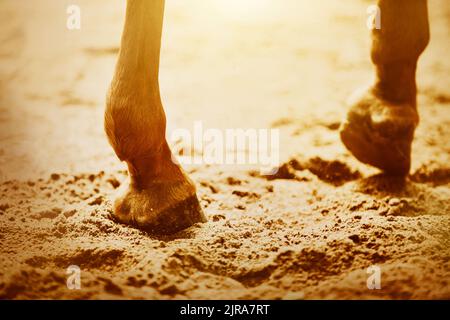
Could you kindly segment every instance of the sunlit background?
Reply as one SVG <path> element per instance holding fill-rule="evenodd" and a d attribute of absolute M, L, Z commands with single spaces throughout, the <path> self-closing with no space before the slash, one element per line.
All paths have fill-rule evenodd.
<path fill-rule="evenodd" d="M 168 117 L 168 130 L 181 127 L 191 129 L 194 121 L 202 120 L 207 128 L 265 128 L 287 123 L 290 131 L 283 138 L 294 137 L 297 148 L 288 147 L 281 151 L 287 155 L 293 152 L 339 154 L 344 153 L 335 134 L 330 135 L 324 143 L 330 147 L 315 147 L 314 141 L 325 139 L 312 130 L 304 134 L 291 135 L 300 127 L 310 126 L 315 122 L 338 122 L 345 110 L 345 100 L 355 88 L 371 81 L 373 72 L 369 56 L 370 37 L 366 26 L 367 8 L 374 1 L 296 0 L 192 0 L 186 1 L 166 0 L 160 79 L 163 100 Z M 5 179 L 22 171 L 25 175 L 44 174 L 51 167 L 58 171 L 87 171 L 102 167 L 121 167 L 106 141 L 103 131 L 104 97 L 114 70 L 124 19 L 126 1 L 94 0 L 40 0 L 36 2 L 5 0 L 1 2 L 1 52 L 0 81 L 4 111 L 1 135 L 2 142 L 10 147 L 2 149 L 0 176 Z M 448 59 L 440 59 L 448 54 L 448 13 L 450 9 L 445 0 L 430 0 L 432 42 L 419 64 L 419 84 L 424 91 L 432 87 L 435 92 L 448 91 Z M 71 31 L 66 28 L 66 6 L 77 3 L 82 13 L 82 29 Z M 292 146 L 288 140 L 281 145 Z"/>
<path fill-rule="evenodd" d="M 233 0 L 226 1 L 222 0 L 212 0 L 210 1 L 203 1 L 203 5 L 207 3 L 220 13 L 225 15 L 230 16 L 234 19 L 251 19 L 258 16 L 267 14 L 267 12 L 270 12 L 270 6 L 276 2 L 272 0 L 249 0 L 245 1 Z"/>

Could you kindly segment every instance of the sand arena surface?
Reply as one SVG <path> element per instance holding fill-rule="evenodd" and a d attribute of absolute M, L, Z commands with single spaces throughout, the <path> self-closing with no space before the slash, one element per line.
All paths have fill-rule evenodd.
<path fill-rule="evenodd" d="M 446 0 L 429 0 L 432 42 L 420 61 L 418 72 L 420 124 L 413 147 L 413 168 L 406 182 L 386 177 L 354 160 L 339 141 L 337 129 L 345 110 L 345 100 L 355 88 L 370 81 L 373 72 L 368 53 L 370 43 L 365 23 L 368 1 L 298 0 L 249 2 L 250 9 L 232 13 L 217 1 L 167 1 L 161 72 L 161 88 L 170 128 L 189 128 L 200 119 L 207 128 L 278 128 L 281 132 L 281 167 L 276 177 L 262 177 L 257 169 L 237 166 L 187 166 L 187 170 L 197 185 L 199 198 L 210 221 L 172 236 L 157 237 L 111 221 L 112 199 L 117 188 L 127 179 L 125 168 L 115 156 L 103 133 L 104 96 L 114 68 L 123 21 L 125 1 L 112 5 L 109 0 L 79 1 L 82 11 L 82 30 L 69 32 L 65 27 L 66 1 L 41 0 L 37 6 L 10 0 L 1 2 L 0 103 L 0 298 L 17 299 L 42 298 L 137 298 L 156 299 L 179 298 L 227 299 L 370 298 L 450 298 L 450 76 L 449 44 L 450 7 Z M 382 268 L 382 290 L 368 290 L 366 269 L 374 264 Z M 77 264 L 81 270 L 81 290 L 68 290 L 66 268 Z"/>

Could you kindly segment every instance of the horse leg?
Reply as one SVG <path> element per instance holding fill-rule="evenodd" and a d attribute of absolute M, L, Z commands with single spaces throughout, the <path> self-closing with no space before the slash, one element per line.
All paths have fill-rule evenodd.
<path fill-rule="evenodd" d="M 188 227 L 195 223 L 206 221 L 197 199 L 195 186 L 179 165 L 175 163 L 165 137 L 166 119 L 160 96 L 158 78 L 159 64 L 164 8 L 164 0 L 128 0 L 126 18 L 117 65 L 108 95 L 105 116 L 105 130 L 109 140 L 119 159 L 127 163 L 130 179 L 129 184 L 123 187 L 114 204 L 114 214 L 117 220 L 154 233 L 173 233 Z"/>

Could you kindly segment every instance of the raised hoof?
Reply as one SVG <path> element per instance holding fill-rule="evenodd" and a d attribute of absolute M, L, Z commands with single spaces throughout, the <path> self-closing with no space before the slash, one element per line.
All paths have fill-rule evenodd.
<path fill-rule="evenodd" d="M 185 196 L 186 183 L 181 183 L 174 184 L 156 183 L 148 188 L 140 190 L 133 187 L 129 187 L 116 199 L 114 207 L 114 218 L 120 222 L 131 225 L 137 228 L 153 234 L 165 235 L 179 232 L 197 223 L 206 222 L 207 220 L 201 208 L 195 192 Z"/>
<path fill-rule="evenodd" d="M 350 108 L 345 119 L 341 125 L 340 132 L 340 136 L 342 141 L 348 150 L 360 161 L 378 168 L 391 175 L 399 175 L 404 176 L 409 173 L 411 164 L 411 146 L 414 136 L 414 132 L 419 122 L 419 118 L 416 109 L 415 104 L 399 103 L 394 103 L 386 101 L 377 97 L 372 90 L 367 90 L 363 92 L 355 95 L 350 101 Z"/>

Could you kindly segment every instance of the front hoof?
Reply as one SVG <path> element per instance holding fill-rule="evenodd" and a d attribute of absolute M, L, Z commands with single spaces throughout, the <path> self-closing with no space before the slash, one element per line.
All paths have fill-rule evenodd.
<path fill-rule="evenodd" d="M 191 191 L 192 187 L 185 182 L 178 182 L 174 183 L 155 183 L 144 189 L 138 189 L 132 186 L 128 186 L 116 200 L 114 206 L 114 217 L 120 222 L 131 225 L 137 228 L 153 234 L 173 234 L 189 227 L 194 224 L 207 221 L 196 195 L 195 192 L 186 193 L 187 188 Z"/>
<path fill-rule="evenodd" d="M 340 129 L 340 136 L 342 141 L 349 151 L 360 161 L 378 168 L 391 175 L 399 175 L 404 176 L 409 173 L 411 164 L 411 147 L 414 136 L 414 131 L 418 124 L 419 120 L 417 112 L 414 104 L 400 103 L 397 104 L 386 101 L 376 96 L 372 89 L 355 96 L 350 103 L 350 108 L 346 118 L 343 122 Z"/>

